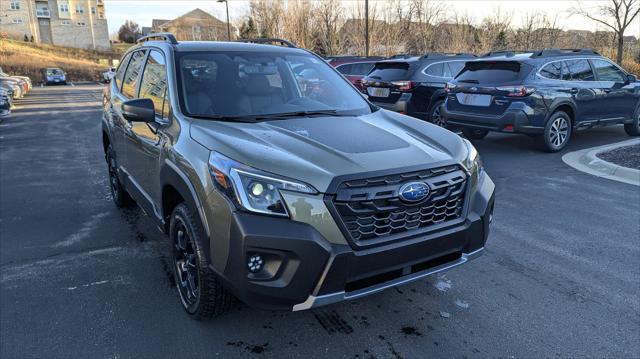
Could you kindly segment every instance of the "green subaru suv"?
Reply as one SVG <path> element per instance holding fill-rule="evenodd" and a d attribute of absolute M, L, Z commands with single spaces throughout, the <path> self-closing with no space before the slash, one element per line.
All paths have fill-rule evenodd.
<path fill-rule="evenodd" d="M 102 136 L 114 202 L 119 208 L 137 203 L 172 240 L 174 276 L 181 301 L 187 313 L 198 320 L 218 315 L 228 309 L 234 297 L 257 308 L 297 311 L 361 297 L 466 263 L 483 252 L 492 218 L 495 185 L 483 169 L 478 153 L 467 140 L 432 124 L 376 107 L 319 56 L 279 39 L 282 46 L 253 42 L 178 42 L 169 34 L 156 34 L 142 39 L 125 54 L 111 83 L 105 88 Z"/>

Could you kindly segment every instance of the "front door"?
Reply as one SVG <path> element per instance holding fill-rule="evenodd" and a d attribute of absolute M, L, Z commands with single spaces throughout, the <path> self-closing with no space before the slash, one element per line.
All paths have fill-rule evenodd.
<path fill-rule="evenodd" d="M 51 27 L 50 23 L 50 19 L 46 19 L 42 18 L 38 20 L 40 38 L 40 42 L 48 44 L 52 44 Z"/>
<path fill-rule="evenodd" d="M 133 122 L 130 130 L 126 135 L 125 145 L 126 161 L 130 177 L 141 190 L 144 202 L 143 206 L 149 214 L 153 213 L 159 216 L 160 212 L 159 206 L 161 194 L 159 176 L 161 156 L 161 149 L 166 142 L 164 131 L 165 127 L 168 123 L 169 102 L 167 96 L 167 83 L 165 59 L 159 51 L 151 50 L 148 56 L 143 70 L 139 89 L 138 98 L 147 98 L 153 100 L 157 122 L 151 123 Z"/>
<path fill-rule="evenodd" d="M 622 120 L 631 118 L 635 110 L 636 98 L 635 96 L 634 85 L 629 84 L 626 74 L 610 61 L 602 59 L 595 59 L 591 61 L 601 86 L 605 99 L 602 103 L 602 111 L 600 119 L 603 123 L 609 122 L 618 123 Z"/>

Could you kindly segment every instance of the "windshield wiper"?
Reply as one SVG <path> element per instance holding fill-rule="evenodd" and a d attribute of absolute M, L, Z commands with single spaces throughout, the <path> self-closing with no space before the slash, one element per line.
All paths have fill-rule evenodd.
<path fill-rule="evenodd" d="M 312 111 L 299 111 L 279 113 L 259 115 L 253 117 L 259 120 L 266 119 L 277 119 L 294 117 L 298 117 L 318 115 L 341 116 L 336 110 L 314 110 Z"/>
<path fill-rule="evenodd" d="M 466 83 L 479 84 L 479 81 L 477 80 L 470 79 L 468 80 L 459 80 L 458 82 Z"/>
<path fill-rule="evenodd" d="M 196 115 L 189 115 L 189 117 L 200 119 L 215 120 L 219 121 L 232 122 L 257 122 L 256 116 L 234 116 L 216 115 L 212 115 L 198 114 Z"/>

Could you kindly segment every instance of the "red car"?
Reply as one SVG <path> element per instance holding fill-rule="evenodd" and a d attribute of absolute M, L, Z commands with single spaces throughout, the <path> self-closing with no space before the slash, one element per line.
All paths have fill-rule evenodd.
<path fill-rule="evenodd" d="M 361 91 L 365 91 L 362 85 L 362 78 L 367 75 L 373 68 L 377 61 L 364 61 L 362 62 L 346 63 L 336 66 L 336 69 L 341 73 L 355 86 Z"/>

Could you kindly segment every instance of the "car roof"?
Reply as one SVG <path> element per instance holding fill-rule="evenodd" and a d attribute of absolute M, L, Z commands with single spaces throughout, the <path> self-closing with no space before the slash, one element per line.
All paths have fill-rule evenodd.
<path fill-rule="evenodd" d="M 573 50 L 573 54 L 571 50 L 551 49 L 544 49 L 546 50 L 526 51 L 502 51 L 489 53 L 473 61 L 513 61 L 525 63 L 532 65 L 544 64 L 549 62 L 567 60 L 579 58 L 599 59 L 604 57 L 593 50 L 586 49 L 582 50 Z"/>
<path fill-rule="evenodd" d="M 171 45 L 164 41 L 148 41 L 141 43 L 131 49 L 132 51 L 138 48 L 142 48 L 151 46 L 156 47 L 162 47 L 171 46 L 176 52 L 219 51 L 221 52 L 228 51 L 263 52 L 268 53 L 296 54 L 310 54 L 307 50 L 299 48 L 295 48 L 276 45 L 239 42 L 213 41 L 182 41 L 175 44 Z"/>

